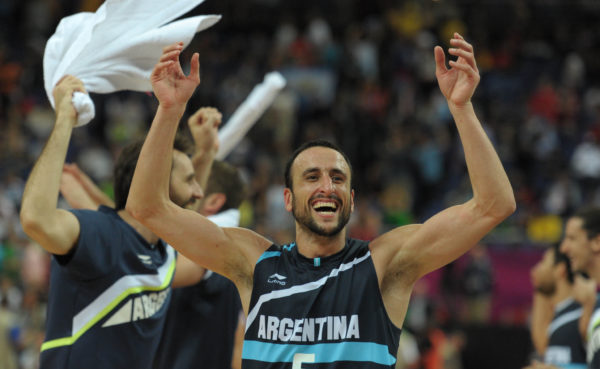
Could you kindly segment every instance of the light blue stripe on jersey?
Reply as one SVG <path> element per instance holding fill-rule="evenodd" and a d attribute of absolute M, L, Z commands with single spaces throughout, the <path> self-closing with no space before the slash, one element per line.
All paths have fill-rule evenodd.
<path fill-rule="evenodd" d="M 563 314 L 553 321 L 551 323 L 548 327 L 548 336 L 550 336 L 559 328 L 570 322 L 571 322 L 580 318 L 584 309 L 580 308 Z"/>
<path fill-rule="evenodd" d="M 296 243 L 294 242 L 288 245 L 283 246 L 283 249 L 287 251 L 291 251 L 292 248 L 296 246 Z"/>
<path fill-rule="evenodd" d="M 281 255 L 281 252 L 279 251 L 265 251 L 260 257 L 257 261 L 256 264 L 257 264 L 263 260 L 272 257 L 277 257 Z"/>
<path fill-rule="evenodd" d="M 395 364 L 397 358 L 390 354 L 386 345 L 369 342 L 351 342 L 327 343 L 308 345 L 284 344 L 280 344 L 257 341 L 244 341 L 242 359 L 266 362 L 285 362 L 289 363 L 293 362 L 294 355 L 298 353 L 315 354 L 315 363 L 330 363 L 338 361 L 348 361 L 371 362 L 389 366 Z"/>
<path fill-rule="evenodd" d="M 575 364 L 563 364 L 557 365 L 558 368 L 563 369 L 586 369 L 588 368 L 586 364 L 579 364 L 573 363 Z M 554 365 L 556 365 L 555 363 Z"/>

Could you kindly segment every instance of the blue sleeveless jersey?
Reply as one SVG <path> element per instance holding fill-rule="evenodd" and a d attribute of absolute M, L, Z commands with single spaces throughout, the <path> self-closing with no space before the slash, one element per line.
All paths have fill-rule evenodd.
<path fill-rule="evenodd" d="M 234 284 L 224 277 L 211 271 L 202 281 L 192 286 L 174 289 L 159 347 L 153 366 L 154 369 L 187 369 L 200 367 L 218 369 L 231 367 L 232 358 L 236 329 L 242 307 L 238 291 Z"/>
<path fill-rule="evenodd" d="M 265 369 L 269 368 L 288 369 L 394 368 L 401 329 L 394 326 L 387 315 L 379 289 L 377 277 L 367 242 L 349 239 L 342 251 L 324 258 L 309 259 L 299 254 L 294 244 L 283 246 L 272 245 L 259 259 L 255 267 L 253 287 L 249 310 L 242 359 L 244 369 Z"/>
<path fill-rule="evenodd" d="M 573 369 L 578 368 L 582 369 L 587 368 L 586 361 L 586 354 L 579 330 L 578 323 L 582 313 L 581 305 L 570 298 L 557 305 L 554 318 L 548 328 L 548 346 L 544 355 L 544 362 L 550 364 L 563 368 Z"/>
<path fill-rule="evenodd" d="M 151 245 L 143 238 L 112 209 L 101 207 L 99 211 L 79 210 L 73 211 L 80 223 L 80 237 L 72 253 L 66 256 L 54 256 L 52 260 L 46 324 L 46 337 L 41 349 L 40 364 L 41 369 L 54 368 L 68 369 L 83 368 L 107 368 L 146 369 L 151 367 L 163 327 L 171 294 L 171 284 L 175 267 L 176 255 L 173 249 L 161 241 L 156 245 Z"/>

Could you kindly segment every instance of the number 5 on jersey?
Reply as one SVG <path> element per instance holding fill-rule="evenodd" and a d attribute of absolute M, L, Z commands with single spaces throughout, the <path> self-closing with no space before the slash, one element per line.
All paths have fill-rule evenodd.
<path fill-rule="evenodd" d="M 302 363 L 314 363 L 315 361 L 315 354 L 295 353 L 293 359 L 293 364 L 292 369 L 303 369 L 302 367 Z"/>

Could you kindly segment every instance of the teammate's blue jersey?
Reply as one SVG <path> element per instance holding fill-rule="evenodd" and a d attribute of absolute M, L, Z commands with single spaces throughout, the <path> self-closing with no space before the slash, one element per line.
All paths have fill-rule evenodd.
<path fill-rule="evenodd" d="M 205 368 L 227 368 L 231 366 L 235 334 L 241 310 L 241 303 L 238 291 L 233 283 L 217 273 L 210 272 L 201 282 L 189 287 L 179 288 L 173 291 L 171 302 L 168 310 L 166 322 L 153 368 L 158 369 L 187 369 L 200 367 Z"/>
<path fill-rule="evenodd" d="M 286 368 L 323 369 L 349 368 L 360 369 L 393 368 L 396 360 L 400 331 L 390 320 L 386 312 L 380 292 L 376 274 L 367 242 L 349 239 L 342 251 L 327 257 L 310 259 L 299 254 L 294 244 L 283 246 L 273 245 L 260 257 L 255 267 L 253 287 L 249 310 L 242 359 L 244 369 Z"/>
<path fill-rule="evenodd" d="M 98 211 L 80 210 L 73 211 L 80 223 L 80 236 L 74 250 L 67 256 L 54 256 L 52 261 L 45 337 L 40 358 L 42 368 L 122 368 L 133 369 L 150 368 L 155 354 L 163 327 L 171 293 L 170 287 L 174 273 L 176 256 L 173 249 L 161 241 L 156 245 L 151 245 L 112 209 L 101 207 Z"/>
<path fill-rule="evenodd" d="M 550 364 L 563 368 L 587 368 L 584 344 L 579 331 L 579 319 L 582 313 L 581 305 L 570 298 L 557 305 L 553 319 L 548 328 L 548 346 L 544 355 L 544 362 Z"/>

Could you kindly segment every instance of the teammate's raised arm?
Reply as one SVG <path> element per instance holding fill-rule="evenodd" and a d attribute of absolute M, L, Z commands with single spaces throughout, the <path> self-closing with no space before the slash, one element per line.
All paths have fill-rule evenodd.
<path fill-rule="evenodd" d="M 194 141 L 195 151 L 192 157 L 193 166 L 196 173 L 196 178 L 201 187 L 205 189 L 211 170 L 212 164 L 218 151 L 219 147 L 218 129 L 222 120 L 222 114 L 216 108 L 208 107 L 202 107 L 195 112 L 188 120 L 188 125 Z"/>
<path fill-rule="evenodd" d="M 79 182 L 74 176 L 84 177 L 83 173 L 68 172 L 72 181 L 70 187 L 63 183 L 62 191 L 69 191 L 66 196 L 74 207 L 86 204 L 90 209 L 57 209 L 57 199 L 68 144 L 77 116 L 71 102 L 72 91 L 84 91 L 81 83 L 76 77 L 65 77 L 54 90 L 57 104 L 57 121 L 48 141 L 28 180 L 21 213 L 23 226 L 28 235 L 53 254 L 51 271 L 45 339 L 41 347 L 40 366 L 63 368 L 150 367 L 160 339 L 156 332 L 162 329 L 174 279 L 181 285 L 195 283 L 202 277 L 204 270 L 191 262 L 184 268 L 178 267 L 177 278 L 174 278 L 174 270 L 185 258 L 176 258 L 175 252 L 147 228 L 138 222 L 123 209 L 142 142 L 132 142 L 122 150 L 115 164 L 115 207 L 89 205 L 101 199 L 92 183 Z M 172 176 L 173 184 L 169 189 L 179 207 L 194 202 L 202 195 L 191 166 L 179 166 Z M 187 150 L 182 140 L 175 140 L 176 150 L 184 157 Z M 126 356 L 119 351 L 123 347 L 132 348 Z"/>
<path fill-rule="evenodd" d="M 79 222 L 70 212 L 57 208 L 60 181 L 67 150 L 72 132 L 77 120 L 77 114 L 72 102 L 72 96 L 75 91 L 85 92 L 82 81 L 73 76 L 67 75 L 60 80 L 52 92 L 56 103 L 56 122 L 49 138 L 41 154 L 28 177 L 23 196 L 20 215 L 21 223 L 26 234 L 41 245 L 46 250 L 54 254 L 62 255 L 68 253 L 73 247 L 79 235 Z"/>

